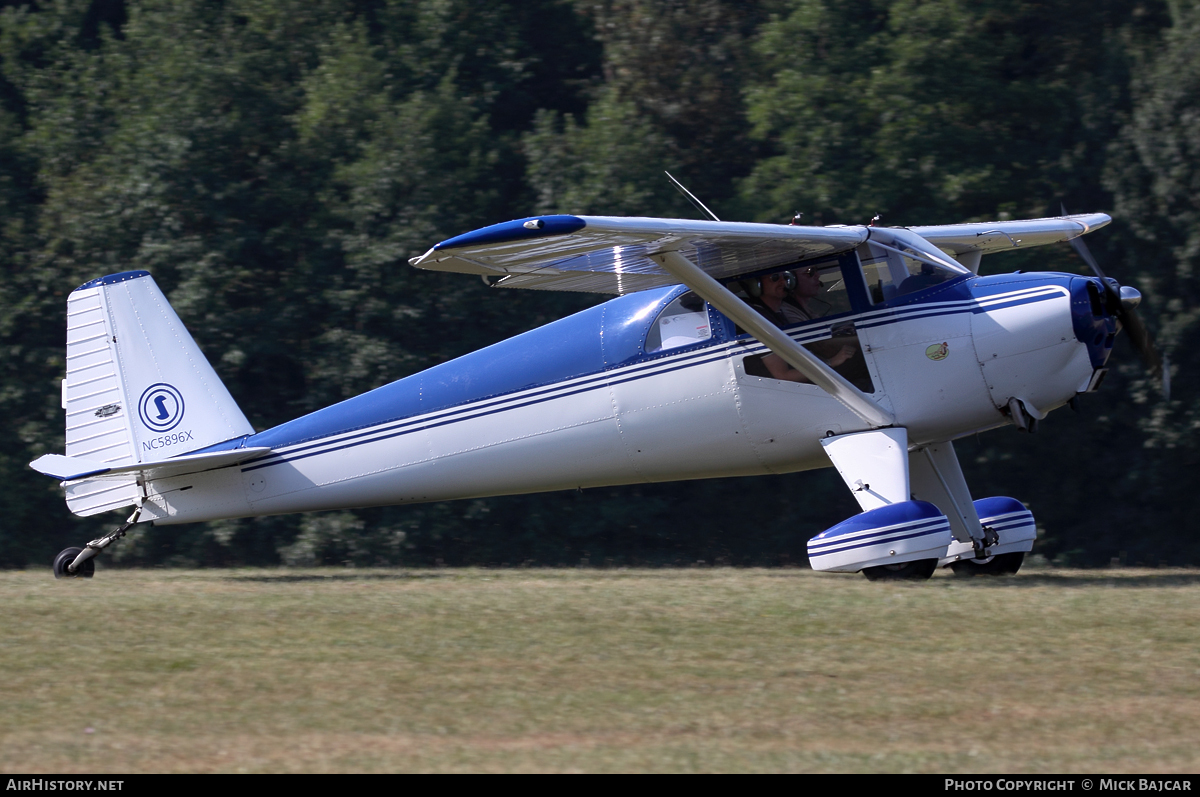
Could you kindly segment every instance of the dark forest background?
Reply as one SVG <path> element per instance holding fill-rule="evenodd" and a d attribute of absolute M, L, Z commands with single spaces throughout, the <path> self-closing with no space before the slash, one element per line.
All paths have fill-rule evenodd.
<path fill-rule="evenodd" d="M 1032 437 L 1007 428 L 956 444 L 975 496 L 1010 494 L 1029 503 L 1042 527 L 1036 551 L 1057 564 L 1200 564 L 1200 537 L 1188 503 L 1200 483 L 1197 345 L 1200 341 L 1200 9 L 1195 1 L 1105 0 L 798 0 L 651 2 L 640 0 L 360 0 L 50 0 L 0 5 L 0 566 L 48 565 L 57 550 L 89 540 L 124 517 L 73 518 L 56 483 L 26 467 L 30 459 L 64 449 L 59 384 L 64 371 L 65 297 L 78 284 L 108 272 L 149 269 L 256 428 L 267 427 L 584 308 L 604 297 L 487 290 L 477 279 L 412 270 L 405 260 L 454 234 L 512 218 L 547 212 L 695 217 L 661 175 L 668 168 L 725 219 L 784 223 L 799 209 L 814 223 L 930 224 L 1057 215 L 1059 207 L 1111 213 L 1115 222 L 1087 241 L 1109 274 L 1142 290 L 1144 316 L 1172 364 L 1173 398 L 1166 404 L 1122 336 L 1104 390 L 1052 415 Z M 119 562 L 168 565 L 309 564 L 803 564 L 806 538 L 858 510 L 834 471 L 787 476 L 669 484 L 136 530 L 111 550 Z M 1083 272 L 1083 264 L 1064 246 L 984 258 L 983 273 L 1044 269 Z"/>

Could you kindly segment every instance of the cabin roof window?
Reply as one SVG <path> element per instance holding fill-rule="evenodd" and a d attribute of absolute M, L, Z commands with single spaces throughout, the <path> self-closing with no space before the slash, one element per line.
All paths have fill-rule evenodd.
<path fill-rule="evenodd" d="M 645 348 L 647 353 L 669 350 L 709 340 L 713 334 L 711 320 L 705 302 L 693 292 L 689 291 L 681 295 L 667 305 L 658 316 L 651 326 L 647 336 Z"/>

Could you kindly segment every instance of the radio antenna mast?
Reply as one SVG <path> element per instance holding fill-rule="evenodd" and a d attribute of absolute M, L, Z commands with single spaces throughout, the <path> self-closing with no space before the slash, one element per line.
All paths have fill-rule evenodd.
<path fill-rule="evenodd" d="M 668 172 L 664 171 L 667 177 L 675 188 L 695 207 L 714 221 L 721 221 L 716 215 L 675 178 Z"/>

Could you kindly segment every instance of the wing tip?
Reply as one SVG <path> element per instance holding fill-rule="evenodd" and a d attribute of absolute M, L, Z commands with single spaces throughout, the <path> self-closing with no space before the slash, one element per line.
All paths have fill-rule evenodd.
<path fill-rule="evenodd" d="M 453 237 L 435 245 L 430 252 L 465 247 L 500 243 L 573 233 L 587 226 L 584 219 L 571 215 L 547 215 L 524 218 L 495 224 Z"/>

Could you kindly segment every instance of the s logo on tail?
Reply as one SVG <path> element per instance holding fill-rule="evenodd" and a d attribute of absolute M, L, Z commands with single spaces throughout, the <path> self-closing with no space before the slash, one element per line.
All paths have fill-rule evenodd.
<path fill-rule="evenodd" d="M 185 408 L 183 397 L 179 390 L 165 382 L 152 385 L 143 392 L 138 404 L 140 419 L 147 428 L 155 432 L 169 431 L 179 424 L 183 417 Z"/>

